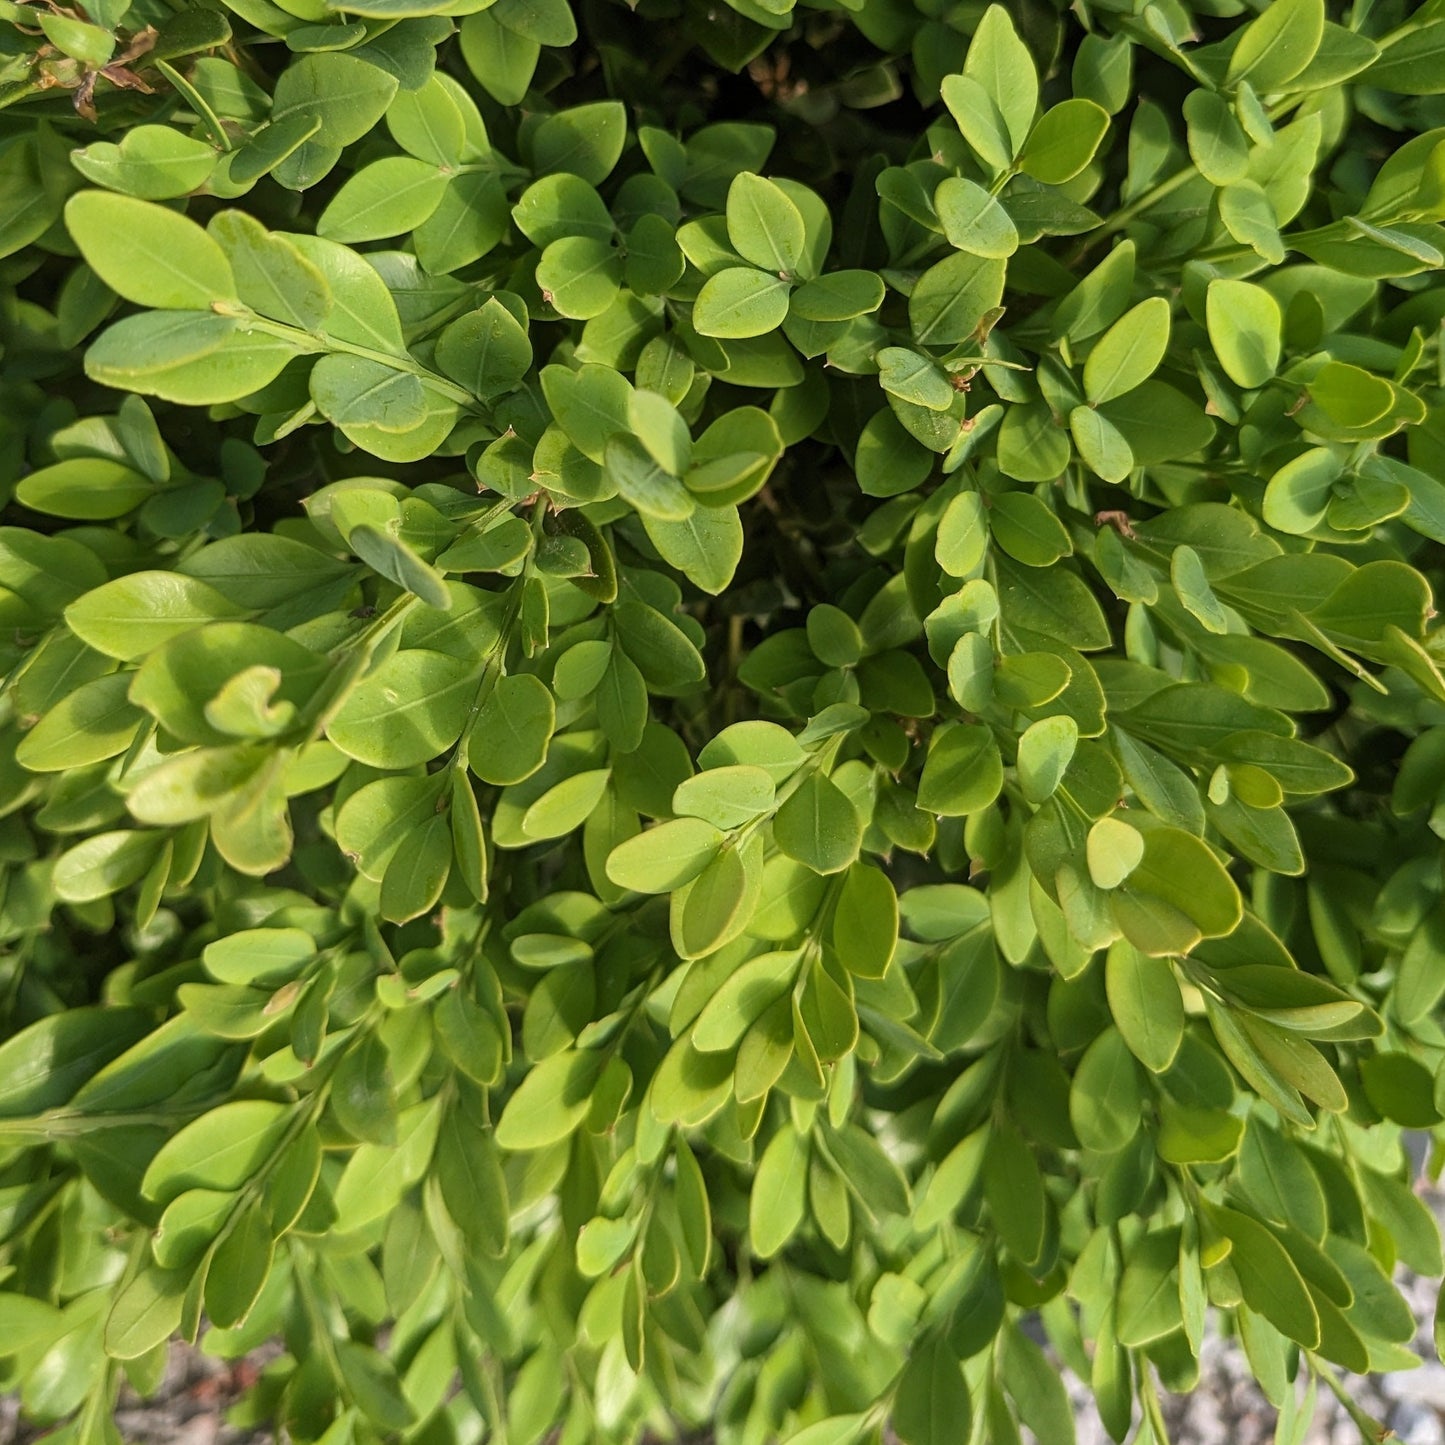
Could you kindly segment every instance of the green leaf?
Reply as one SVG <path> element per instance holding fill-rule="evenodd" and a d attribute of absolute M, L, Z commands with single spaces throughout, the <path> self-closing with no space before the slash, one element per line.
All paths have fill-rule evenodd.
<path fill-rule="evenodd" d="M 317 947 L 310 935 L 297 928 L 259 928 L 242 931 L 208 945 L 203 951 L 203 960 L 209 973 L 222 983 L 241 984 L 281 980 L 294 976 L 302 965 L 316 955 Z"/>
<path fill-rule="evenodd" d="M 1174 549 L 1170 561 L 1170 580 L 1180 601 L 1193 618 L 1209 632 L 1222 635 L 1228 631 L 1228 617 L 1213 590 L 1198 553 L 1189 545 L 1180 545 Z"/>
<path fill-rule="evenodd" d="M 935 553 L 936 559 L 944 571 L 955 577 L 968 577 L 976 573 L 987 553 L 989 534 L 983 499 L 979 493 L 968 491 L 961 493 L 950 501 L 939 522 Z"/>
<path fill-rule="evenodd" d="M 106 1066 L 146 1035 L 145 1025 L 134 1009 L 88 1006 L 46 1015 L 13 1033 L 0 1048 L 0 1117 L 9 1118 L 34 1114 L 66 1104 L 77 1092 L 86 1093 L 91 1076 L 102 1076 Z"/>
<path fill-rule="evenodd" d="M 1008 555 L 1030 567 L 1040 568 L 1049 567 L 1072 551 L 1072 543 L 1066 529 L 1053 511 L 1034 494 L 1023 492 L 1010 492 L 996 498 L 990 515 L 989 524 L 995 540 Z"/>
<path fill-rule="evenodd" d="M 806 1207 L 804 1187 L 807 1171 L 807 1150 L 804 1140 L 790 1127 L 784 1124 L 770 1140 L 758 1163 L 749 1198 L 749 1234 L 753 1253 L 763 1260 L 779 1252 L 801 1225 Z"/>
<path fill-rule="evenodd" d="M 38 17 L 38 22 L 46 37 L 57 50 L 79 61 L 88 68 L 99 69 L 111 61 L 117 41 L 107 29 L 58 14 L 47 13 Z"/>
<path fill-rule="evenodd" d="M 821 874 L 837 873 L 856 860 L 862 842 L 863 824 L 847 795 L 828 776 L 812 772 L 779 808 L 773 819 L 773 840 L 785 854 Z"/>
<path fill-rule="evenodd" d="M 706 280 L 698 294 L 693 313 L 693 324 L 702 335 L 723 338 L 748 338 L 762 336 L 777 329 L 786 317 L 789 303 L 789 283 L 781 277 L 747 267 L 731 267 L 718 272 Z"/>
<path fill-rule="evenodd" d="M 1255 251 L 1261 258 L 1275 265 L 1282 263 L 1286 255 L 1286 247 L 1281 237 L 1275 207 L 1262 187 L 1251 181 L 1245 180 L 1224 187 L 1219 196 L 1220 217 L 1232 237 Z"/>
<path fill-rule="evenodd" d="M 398 89 L 397 79 L 383 70 L 353 56 L 331 52 L 306 54 L 286 67 L 276 84 L 271 112 L 272 126 L 299 115 L 321 122 L 311 144 L 338 149 L 361 139 L 381 120 Z"/>
<path fill-rule="evenodd" d="M 941 87 L 942 96 L 967 143 L 984 163 L 995 173 L 1008 170 L 1018 146 L 1010 132 L 1010 124 L 994 97 L 983 83 L 968 74 L 944 76 Z"/>
<path fill-rule="evenodd" d="M 1178 1053 L 1184 1030 L 1184 1010 L 1180 989 L 1168 961 L 1151 958 L 1129 943 L 1120 940 L 1111 947 L 1107 956 L 1105 978 L 1110 1011 L 1122 1037 L 1136 1057 L 1153 1073 L 1162 1073 L 1170 1067 Z"/>
<path fill-rule="evenodd" d="M 673 811 L 680 816 L 699 818 L 722 830 L 738 828 L 772 811 L 775 805 L 775 787 L 772 777 L 763 769 L 754 765 L 739 764 L 705 770 L 682 782 L 674 793 L 672 803 Z"/>
<path fill-rule="evenodd" d="M 1247 171 L 1249 142 L 1226 99 L 1213 90 L 1193 90 L 1185 99 L 1183 108 L 1188 130 L 1188 143 L 1190 154 L 1201 174 L 1213 185 L 1223 187 L 1244 177 Z"/>
<path fill-rule="evenodd" d="M 806 233 L 802 212 L 776 183 L 745 170 L 736 176 L 729 187 L 726 209 L 728 237 L 735 251 L 746 260 L 775 275 L 789 277 L 798 270 L 804 255 Z"/>
<path fill-rule="evenodd" d="M 451 378 L 480 398 L 489 399 L 509 391 L 523 379 L 532 361 L 532 347 L 526 331 L 507 308 L 492 296 L 479 308 L 450 323 L 437 339 L 436 364 Z"/>
<path fill-rule="evenodd" d="M 692 1028 L 691 1043 L 700 1052 L 725 1052 L 736 1048 L 751 1026 L 791 989 L 798 975 L 800 956 L 796 951 L 780 951 L 761 954 L 743 964 L 725 978 L 703 1008 Z"/>
<path fill-rule="evenodd" d="M 467 16 L 462 26 L 460 38 L 462 54 L 473 74 L 488 93 L 503 105 L 518 104 L 527 92 L 540 55 L 540 47 L 537 42 L 500 24 L 488 10 Z"/>
<path fill-rule="evenodd" d="M 1287 1337 L 1308 1349 L 1318 1348 L 1320 1340 L 1320 1318 L 1310 1294 L 1283 1244 L 1263 1225 L 1234 1209 L 1214 1208 L 1210 1210 L 1210 1219 L 1231 1245 L 1230 1258 L 1246 1303 L 1268 1320 Z"/>
<path fill-rule="evenodd" d="M 190 1277 L 190 1271 L 164 1269 L 148 1264 L 117 1293 L 105 1322 L 104 1345 L 107 1356 L 120 1360 L 134 1360 L 167 1341 L 180 1325 L 184 1300 Z"/>
<path fill-rule="evenodd" d="M 543 120 L 531 138 L 536 173 L 568 172 L 595 186 L 610 174 L 621 156 L 627 132 L 626 113 L 621 101 L 605 100 L 559 112 Z"/>
<path fill-rule="evenodd" d="M 342 1382 L 359 1409 L 377 1426 L 389 1432 L 402 1430 L 414 1422 L 414 1413 L 404 1396 L 392 1362 L 371 1346 L 347 1339 L 334 1346 Z"/>
<path fill-rule="evenodd" d="M 932 360 L 904 347 L 887 347 L 878 352 L 879 381 L 885 391 L 911 404 L 937 411 L 946 411 L 953 405 L 956 395 L 945 374 Z"/>
<path fill-rule="evenodd" d="M 1418 28 L 1399 35 L 1381 50 L 1378 57 L 1365 74 L 1368 84 L 1397 94 L 1412 95 L 1431 95 L 1439 93 L 1439 65 L 1441 56 L 1445 51 L 1445 20 L 1436 18 Z"/>
<path fill-rule="evenodd" d="M 564 237 L 550 242 L 534 274 L 547 302 L 561 315 L 578 319 L 589 319 L 603 314 L 616 298 L 623 279 L 623 260 L 610 243 L 586 237 Z"/>
<path fill-rule="evenodd" d="M 723 835 L 714 825 L 697 818 L 679 818 L 661 824 L 622 843 L 613 850 L 606 862 L 607 877 L 619 887 L 645 893 L 670 892 L 687 884 L 704 870 L 722 847 Z"/>
<path fill-rule="evenodd" d="M 1144 857 L 1113 896 L 1112 903 L 1115 918 L 1128 939 L 1145 954 L 1158 956 L 1189 951 L 1200 937 L 1220 936 L 1231 932 L 1240 920 L 1242 905 L 1238 889 L 1207 844 L 1176 828 L 1159 828 L 1146 834 Z"/>
<path fill-rule="evenodd" d="M 1094 1040 L 1080 1060 L 1070 1088 L 1069 1104 L 1070 1120 L 1084 1148 L 1112 1154 L 1129 1142 L 1138 1130 L 1144 1096 L 1140 1076 L 1132 1052 L 1118 1029 L 1107 1029 Z"/>
<path fill-rule="evenodd" d="M 386 1049 L 375 1034 L 363 1036 L 359 1045 L 348 1050 L 333 1073 L 329 1102 L 337 1121 L 346 1132 L 358 1140 L 386 1145 L 395 1144 L 397 1135 L 396 1120 L 395 1087 L 388 1065 Z M 397 857 L 405 858 L 408 852 L 404 849 Z"/>
<path fill-rule="evenodd" d="M 1127 878 L 1143 857 L 1144 841 L 1138 830 L 1118 817 L 1104 817 L 1094 823 L 1089 832 L 1087 842 L 1087 859 L 1090 876 L 1097 887 L 1108 890 L 1117 887 Z"/>
<path fill-rule="evenodd" d="M 971 1398 L 959 1363 L 943 1337 L 935 1337 L 912 1354 L 898 1381 L 891 1418 L 894 1432 L 907 1445 L 939 1445 L 968 1436 L 972 1418 Z"/>
<path fill-rule="evenodd" d="M 1258 387 L 1274 375 L 1279 364 L 1282 341 L 1282 314 L 1278 303 L 1270 293 L 1252 283 L 1230 280 L 1216 280 L 1209 283 L 1206 308 L 1209 338 L 1221 365 L 1228 376 L 1240 386 L 1248 388 Z"/>
<path fill-rule="evenodd" d="M 257 1200 L 248 1207 L 243 1206 L 220 1242 L 206 1272 L 204 1298 L 207 1316 L 214 1326 L 222 1329 L 231 1328 L 245 1320 L 263 1289 L 270 1273 L 274 1250 L 270 1222 L 262 1205 Z"/>
<path fill-rule="evenodd" d="M 1279 90 L 1303 71 L 1320 47 L 1325 21 L 1324 0 L 1274 0 L 1244 30 L 1230 57 L 1226 80 L 1234 86 L 1246 80 L 1257 93 Z"/>
<path fill-rule="evenodd" d="M 35 1345 L 58 1340 L 69 1331 L 66 1318 L 58 1308 L 43 1300 L 20 1293 L 6 1291 L 0 1293 L 0 1326 L 5 1332 L 4 1337 L 16 1354 Z"/>
<path fill-rule="evenodd" d="M 1125 435 L 1111 418 L 1089 406 L 1080 405 L 1069 413 L 1070 433 L 1076 450 L 1083 461 L 1103 480 L 1116 484 L 1124 482 L 1135 467 L 1136 458 Z"/>
<path fill-rule="evenodd" d="M 1008 11 L 1002 5 L 992 4 L 985 13 L 970 41 L 964 66 L 964 76 L 981 86 L 1003 118 L 1015 155 L 1024 146 L 1033 123 L 1038 101 L 1037 71 L 1027 48 L 1019 38 Z"/>
<path fill-rule="evenodd" d="M 948 257 L 931 267 L 920 276 L 909 298 L 909 319 L 916 341 L 930 346 L 957 343 L 974 338 L 986 316 L 999 304 L 1003 293 L 1005 266 L 1002 260 L 960 252 Z"/>
<path fill-rule="evenodd" d="M 289 340 L 242 329 L 234 319 L 208 312 L 156 311 L 128 317 L 105 330 L 86 354 L 86 375 L 102 384 L 137 391 L 190 406 L 230 403 L 252 394 L 271 382 L 299 352 Z"/>
<path fill-rule="evenodd" d="M 1084 386 L 1089 403 L 1097 405 L 1123 395 L 1146 381 L 1158 367 L 1167 349 L 1170 335 L 1170 307 L 1165 298 L 1153 297 L 1135 306 L 1111 326 L 1093 347 L 1084 368 Z"/>
<path fill-rule="evenodd" d="M 452 863 L 452 845 L 450 824 L 446 816 L 439 814 L 429 819 L 402 844 L 387 866 L 382 882 L 380 910 L 383 917 L 394 923 L 404 923 L 430 912 L 441 897 Z"/>
<path fill-rule="evenodd" d="M 743 529 L 737 508 L 733 506 L 698 506 L 685 519 L 670 521 L 643 515 L 643 523 L 648 537 L 664 559 L 683 573 L 698 587 L 714 596 L 721 593 L 731 581 L 743 551 Z"/>
<path fill-rule="evenodd" d="M 98 191 L 84 191 L 71 198 L 65 209 L 66 225 L 90 267 L 115 291 L 139 305 L 169 309 L 209 310 L 213 303 L 235 300 L 235 281 L 223 250 L 200 226 L 166 208 L 127 196 Z"/>
<path fill-rule="evenodd" d="M 748 896 L 749 882 L 744 860 L 736 849 L 725 849 L 717 855 L 678 897 L 681 901 L 680 923 L 674 934 L 680 958 L 698 958 L 711 953 L 739 931 L 739 918 Z"/>
<path fill-rule="evenodd" d="M 140 125 L 124 132 L 118 144 L 102 141 L 71 152 L 71 163 L 90 182 L 140 199 L 153 201 L 182 196 L 199 189 L 208 179 L 217 162 L 217 152 L 211 145 L 164 125 Z"/>
<path fill-rule="evenodd" d="M 317 234 L 335 241 L 349 243 L 377 240 L 410 232 L 424 223 L 436 209 L 448 184 L 448 175 L 437 164 L 407 156 L 381 158 L 353 174 L 340 189 L 317 220 Z"/>
<path fill-rule="evenodd" d="M 542 390 L 552 413 L 575 447 L 591 460 L 601 464 L 607 440 L 613 433 L 631 431 L 630 404 L 632 388 L 623 376 L 609 368 L 594 364 L 585 364 L 576 371 L 557 365 L 544 367 L 541 373 Z"/>
<path fill-rule="evenodd" d="M 80 767 L 118 755 L 129 745 L 143 716 L 128 699 L 129 675 L 117 673 L 86 681 L 64 696 L 24 735 L 16 749 L 16 760 L 23 768 L 43 772 L 55 772 Z"/>
<path fill-rule="evenodd" d="M 16 499 L 33 510 L 72 520 L 109 520 L 126 515 L 154 495 L 155 490 L 150 480 L 124 464 L 97 457 L 76 457 L 33 472 L 21 479 L 15 489 Z"/>
<path fill-rule="evenodd" d="M 285 239 L 269 234 L 252 216 L 236 209 L 216 213 L 208 224 L 208 232 L 218 241 L 232 268 L 239 298 L 264 316 L 307 331 L 317 331 L 331 310 L 332 296 L 324 274 Z"/>
<path fill-rule="evenodd" d="M 436 1177 L 448 1211 L 470 1246 L 495 1259 L 506 1252 L 509 1230 L 507 1183 L 491 1130 L 478 1127 L 460 1108 L 449 1109 L 437 1139 Z"/>
<path fill-rule="evenodd" d="M 394 140 L 409 155 L 438 167 L 450 167 L 458 159 L 466 137 L 466 127 L 461 110 L 446 86 L 438 76 L 434 75 L 419 90 L 399 90 L 388 106 L 385 117 L 387 127 Z"/>
<path fill-rule="evenodd" d="M 374 360 L 346 354 L 334 354 L 322 358 L 310 372 L 310 395 L 321 415 L 342 428 L 365 426 L 396 433 L 407 432 L 421 423 L 426 417 L 426 397 L 420 381 L 415 375 Z"/>
<path fill-rule="evenodd" d="M 580 1126 L 586 1115 L 605 1060 L 603 1054 L 582 1050 L 568 1050 L 535 1063 L 507 1101 L 496 1128 L 496 1145 L 508 1153 L 541 1150 L 568 1137 Z"/>
<path fill-rule="evenodd" d="M 465 661 L 423 648 L 409 648 L 391 655 L 352 690 L 327 724 L 327 736 L 347 755 L 375 767 L 399 770 L 432 760 L 458 740 L 476 689 L 476 680 Z"/>
<path fill-rule="evenodd" d="M 1040 1440 L 1058 1441 L 1062 1445 L 1075 1445 L 1075 1414 L 1060 1373 L 1052 1360 L 1040 1346 L 1015 1326 L 1003 1334 L 1003 1377 L 1021 1419 Z"/>
<path fill-rule="evenodd" d="M 833 322 L 850 320 L 876 311 L 883 302 L 886 288 L 881 278 L 875 272 L 860 270 L 834 271 L 809 281 L 792 292 L 789 311 L 791 316 L 814 322 Z"/>
<path fill-rule="evenodd" d="M 1059 185 L 1073 179 L 1091 162 L 1110 124 L 1109 113 L 1092 100 L 1074 98 L 1063 101 L 1047 110 L 1033 127 L 1018 157 L 1018 165 L 1024 172 L 1045 183 Z"/>
<path fill-rule="evenodd" d="M 986 726 L 949 724 L 935 732 L 918 787 L 918 806 L 941 816 L 963 816 L 979 812 L 995 800 L 1003 786 L 1002 760 L 991 731 Z"/>
<path fill-rule="evenodd" d="M 984 1195 L 994 1227 L 1003 1243 L 1025 1265 L 1036 1262 L 1044 1250 L 1048 1210 L 1042 1176 L 1033 1151 L 1016 1128 L 1007 1123 L 996 1126 L 987 1143 L 983 1173 Z"/>
<path fill-rule="evenodd" d="M 1388 382 L 1356 366 L 1333 360 L 1325 363 L 1308 383 L 1310 400 L 1327 414 L 1331 420 L 1344 427 L 1367 427 L 1383 417 L 1394 407 L 1394 393 Z"/>
<path fill-rule="evenodd" d="M 1011 256 L 1019 247 L 1019 234 L 1014 221 L 1002 204 L 982 186 L 966 178 L 949 177 L 940 182 L 934 196 L 935 209 L 949 243 L 958 249 L 977 256 L 1001 259 Z"/>
<path fill-rule="evenodd" d="M 65 610 L 66 623 L 76 635 L 99 652 L 127 661 L 153 650 L 169 639 L 210 621 L 241 616 L 246 612 L 204 581 L 167 572 L 143 571 L 121 577 L 89 592 Z"/>
<path fill-rule="evenodd" d="M 1139 1238 L 1130 1249 L 1119 1288 L 1117 1317 L 1119 1341 L 1132 1349 L 1147 1345 L 1182 1329 L 1179 1272 L 1179 1229 L 1169 1228 L 1153 1230 Z"/>
<path fill-rule="evenodd" d="M 430 607 L 445 610 L 451 606 L 451 597 L 441 576 L 402 541 L 367 524 L 352 528 L 347 540 L 349 548 L 372 569 L 414 595 Z"/>
<path fill-rule="evenodd" d="M 607 471 L 620 496 L 646 517 L 665 522 L 681 522 L 690 517 L 697 507 L 693 495 L 676 477 L 660 466 L 638 439 L 618 434 L 608 440 L 604 456 Z"/>
<path fill-rule="evenodd" d="M 884 978 L 893 957 L 898 938 L 898 900 L 892 883 L 882 871 L 860 862 L 850 866 L 834 908 L 831 930 L 833 946 L 845 967 L 856 976 L 873 979 Z"/>
<path fill-rule="evenodd" d="M 1017 766 L 1020 786 L 1026 800 L 1036 805 L 1043 803 L 1058 787 L 1074 755 L 1079 739 L 1078 725 L 1071 716 L 1062 714 L 1033 723 L 1019 736 Z"/>
<path fill-rule="evenodd" d="M 247 1183 L 270 1156 L 282 1138 L 292 1113 L 285 1105 L 265 1100 L 233 1100 L 217 1106 L 185 1126 L 160 1149 L 145 1172 L 142 1188 L 145 1195 L 164 1205 L 187 1189 L 237 1190 Z"/>

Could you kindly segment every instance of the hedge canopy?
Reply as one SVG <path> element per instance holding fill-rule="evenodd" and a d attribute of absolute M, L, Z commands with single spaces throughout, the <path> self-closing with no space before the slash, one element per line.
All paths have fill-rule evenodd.
<path fill-rule="evenodd" d="M 117 1390 L 158 1386 L 174 1335 L 231 1359 L 277 1341 L 234 1418 L 328 1445 L 629 1442 L 705 1429 L 721 1445 L 1071 1441 L 1061 1364 L 1089 1382 L 1111 1436 L 1164 1445 L 1159 1389 L 1189 1390 L 1206 1330 L 1234 1331 L 1293 1445 L 1326 1387 L 1375 1439 L 1341 1374 L 1409 1366 L 1415 1326 L 1391 1273 L 1440 1274 L 1442 1248 L 1403 1135 L 1437 1130 L 1445 1103 L 1445 642 L 1432 601 L 1445 531 L 1445 2 L 1311 0 L 725 0 L 0 0 L 0 1381 L 59 1445 L 118 1445 Z"/>

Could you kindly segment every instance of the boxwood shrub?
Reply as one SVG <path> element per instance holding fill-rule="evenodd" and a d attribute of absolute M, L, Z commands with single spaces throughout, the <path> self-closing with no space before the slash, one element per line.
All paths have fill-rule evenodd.
<path fill-rule="evenodd" d="M 1160 1391 L 1190 1390 L 1210 1331 L 1234 1333 L 1294 1445 L 1325 1390 L 1376 1440 L 1345 1375 L 1410 1366 L 1415 1326 L 1393 1273 L 1441 1274 L 1440 1235 L 1414 1187 L 1445 1104 L 1445 641 L 1431 597 L 1445 539 L 1445 2 L 1396 0 L 576 0 L 0 0 L 0 939 L 0 1383 L 57 1443 L 115 1445 L 118 1390 L 154 1391 L 177 1336 L 225 1359 L 271 1347 L 234 1419 L 326 1445 L 627 1442 L 701 1432 L 721 1445 L 1071 1441 L 1063 1366 L 1088 1383 L 1112 1438 L 1164 1445 Z"/>

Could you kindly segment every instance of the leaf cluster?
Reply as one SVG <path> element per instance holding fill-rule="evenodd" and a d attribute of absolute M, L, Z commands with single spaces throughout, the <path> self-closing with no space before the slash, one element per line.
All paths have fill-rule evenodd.
<path fill-rule="evenodd" d="M 154 1389 L 177 1334 L 224 1358 L 281 1342 L 235 1419 L 324 1445 L 629 1442 L 705 1427 L 721 1445 L 1071 1441 L 1061 1363 L 1089 1382 L 1112 1438 L 1165 1445 L 1160 1390 L 1191 1389 L 1207 1330 L 1232 1329 L 1295 1445 L 1323 1385 L 1378 1439 L 1339 1374 L 1409 1367 L 1415 1326 L 1392 1275 L 1443 1271 L 1407 1134 L 1445 1139 L 1445 640 L 1434 606 L 1445 532 L 1445 32 L 1442 0 L 1091 0 L 942 5 L 926 0 L 226 0 L 0 4 L 0 1384 L 66 1445 L 115 1445 L 118 1388 Z"/>

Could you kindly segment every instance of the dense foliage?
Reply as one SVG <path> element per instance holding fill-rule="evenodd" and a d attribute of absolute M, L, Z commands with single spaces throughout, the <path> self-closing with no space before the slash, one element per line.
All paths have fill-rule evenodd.
<path fill-rule="evenodd" d="M 1113 1437 L 1163 1441 L 1158 1389 L 1189 1389 L 1206 1328 L 1234 1330 L 1295 1443 L 1322 1381 L 1410 1364 L 1413 1323 L 1390 1274 L 1441 1272 L 1441 1246 L 1402 1140 L 1445 1110 L 1445 642 L 1431 600 L 1445 535 L 1445 3 L 1203 0 L 637 0 L 0 1 L 0 618 L 0 1383 L 64 1440 L 112 1443 L 119 1384 L 154 1387 L 174 1334 L 230 1357 L 282 1340 L 239 1414 L 304 1442 L 617 1442 L 705 1427 L 720 1444 L 1070 1440 L 1059 1360 L 1090 1382 Z"/>

